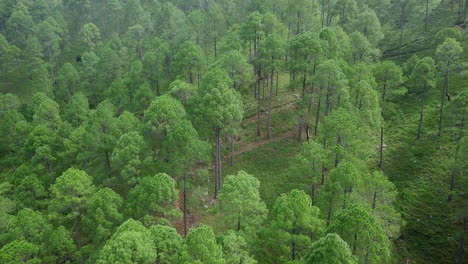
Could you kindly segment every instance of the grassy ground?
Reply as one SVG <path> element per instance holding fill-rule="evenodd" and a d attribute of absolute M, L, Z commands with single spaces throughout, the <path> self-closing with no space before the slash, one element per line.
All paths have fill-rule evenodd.
<path fill-rule="evenodd" d="M 440 80 L 427 105 L 423 127 L 423 136 L 421 140 L 416 140 L 417 122 L 419 117 L 418 100 L 414 96 L 408 95 L 399 102 L 399 109 L 402 114 L 402 118 L 396 118 L 387 122 L 385 166 L 384 171 L 396 185 L 399 193 L 397 204 L 406 223 L 401 236 L 395 243 L 398 259 L 398 263 L 455 263 L 460 234 L 462 234 L 459 217 L 460 212 L 464 206 L 462 194 L 467 183 L 459 182 L 456 186 L 459 196 L 451 203 L 447 203 L 451 169 L 455 151 L 455 139 L 458 133 L 457 129 L 449 128 L 447 122 L 442 137 L 437 137 L 437 124 L 439 117 L 440 94 L 442 85 Z M 468 77 L 464 71 L 453 74 L 450 83 L 450 91 L 452 98 L 461 91 L 468 89 Z M 462 59 L 466 64 L 468 60 L 468 41 L 465 41 Z"/>

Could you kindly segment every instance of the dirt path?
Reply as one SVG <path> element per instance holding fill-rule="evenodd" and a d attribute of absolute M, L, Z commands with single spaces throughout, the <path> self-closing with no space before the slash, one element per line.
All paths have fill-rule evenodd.
<path fill-rule="evenodd" d="M 288 108 L 292 106 L 298 102 L 295 100 L 291 100 L 293 101 L 289 101 L 283 104 L 277 105 L 272 107 L 272 110 L 282 111 L 286 108 Z M 257 114 L 254 115 L 243 120 L 242 123 L 244 125 L 252 123 L 257 121 Z M 266 118 L 268 112 L 264 110 L 260 112 L 260 119 Z"/>
<path fill-rule="evenodd" d="M 294 128 L 289 131 L 279 136 L 273 137 L 269 139 L 262 139 L 258 141 L 250 143 L 241 147 L 240 149 L 234 151 L 234 156 L 236 156 L 253 150 L 264 145 L 279 141 L 288 138 L 295 136 L 297 128 Z M 225 156 L 225 159 L 230 158 L 230 154 L 229 154 Z"/>

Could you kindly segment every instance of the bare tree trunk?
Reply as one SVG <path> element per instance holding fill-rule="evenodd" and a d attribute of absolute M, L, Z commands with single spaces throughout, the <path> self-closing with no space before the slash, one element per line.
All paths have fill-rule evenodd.
<path fill-rule="evenodd" d="M 445 74 L 444 84 L 442 92 L 441 102 L 440 111 L 440 115 L 438 127 L 438 136 L 440 137 L 442 132 L 442 128 L 443 112 L 445 97 L 447 92 L 448 86 L 448 70 Z"/>
<path fill-rule="evenodd" d="M 418 127 L 417 140 L 419 140 L 421 136 L 422 128 L 423 117 L 424 111 L 424 107 L 425 99 L 423 94 L 422 102 L 421 104 L 420 117 Z"/>
<path fill-rule="evenodd" d="M 373 199 L 372 208 L 374 210 L 376 206 L 376 204 L 377 192 L 375 191 L 373 195 Z"/>
<path fill-rule="evenodd" d="M 428 30 L 428 18 L 429 4 L 429 0 L 426 0 L 425 13 L 425 15 L 424 28 L 427 33 Z"/>
<path fill-rule="evenodd" d="M 384 149 L 383 151 L 384 139 L 384 128 L 383 119 L 382 122 L 380 134 L 380 147 L 379 168 L 382 169 L 383 167 L 383 155 Z"/>
<path fill-rule="evenodd" d="M 186 237 L 187 233 L 187 197 L 186 193 L 187 191 L 186 184 L 187 186 L 186 179 L 186 174 L 184 174 L 184 180 L 183 178 L 184 183 L 183 198 L 183 212 L 184 230 L 184 237 Z"/>
<path fill-rule="evenodd" d="M 320 115 L 321 104 L 322 90 L 322 86 L 320 86 L 318 102 L 317 106 L 317 110 L 315 123 L 314 132 L 314 136 L 317 137 L 318 130 L 318 126 Z"/>
<path fill-rule="evenodd" d="M 260 96 L 258 93 L 257 98 L 257 136 L 261 137 L 260 124 L 260 105 L 261 103 Z M 259 79 L 257 82 L 257 86 L 259 87 L 260 83 Z"/>
<path fill-rule="evenodd" d="M 231 155 L 230 162 L 230 166 L 233 166 L 234 164 L 234 135 L 231 135 Z"/>
<path fill-rule="evenodd" d="M 105 154 L 106 166 L 108 173 L 108 177 L 111 178 L 111 168 L 110 155 L 106 150 Z"/>
<path fill-rule="evenodd" d="M 460 127 L 460 131 L 457 140 L 455 154 L 454 160 L 454 164 L 451 171 L 450 190 L 448 197 L 448 202 L 450 202 L 452 201 L 453 193 L 455 182 L 455 177 L 457 173 L 457 164 L 460 146 L 460 141 L 463 136 L 464 116 L 462 118 L 462 122 Z"/>
<path fill-rule="evenodd" d="M 459 247 L 457 251 L 457 264 L 461 264 L 464 263 L 463 261 L 465 249 L 464 246 L 464 240 L 468 229 L 467 227 L 468 217 L 466 216 L 464 216 L 463 225 L 462 229 L 463 228 L 461 236 L 460 241 Z"/>
<path fill-rule="evenodd" d="M 215 154 L 215 199 L 216 199 L 218 194 L 220 190 L 220 175 L 221 171 L 220 156 L 221 155 L 220 150 L 220 128 L 218 127 L 216 127 L 216 132 L 215 130 L 216 136 L 216 144 L 215 149 L 216 147 Z"/>
<path fill-rule="evenodd" d="M 275 94 L 276 96 L 278 95 L 279 83 L 279 71 L 277 71 L 276 74 L 276 90 Z"/>
<path fill-rule="evenodd" d="M 272 105 L 273 87 L 274 84 L 273 83 L 274 73 L 272 69 L 270 79 L 271 79 L 269 95 L 268 115 L 267 126 L 267 138 L 270 139 L 271 137 L 271 119 Z"/>
<path fill-rule="evenodd" d="M 311 194 L 311 196 L 312 206 L 316 205 L 315 204 L 315 183 L 312 183 Z"/>

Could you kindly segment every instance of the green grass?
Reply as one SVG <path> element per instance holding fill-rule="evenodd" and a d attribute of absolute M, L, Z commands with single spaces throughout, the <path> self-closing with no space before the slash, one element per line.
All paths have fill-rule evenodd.
<path fill-rule="evenodd" d="M 298 152 L 301 144 L 294 139 L 286 139 L 266 145 L 260 147 L 249 152 L 244 153 L 236 157 L 234 166 L 230 168 L 229 164 L 225 164 L 224 175 L 235 175 L 238 171 L 243 170 L 255 176 L 261 182 L 260 189 L 261 197 L 270 208 L 278 196 L 295 188 L 307 190 L 310 183 L 309 179 L 288 174 L 288 169 L 295 156 Z"/>

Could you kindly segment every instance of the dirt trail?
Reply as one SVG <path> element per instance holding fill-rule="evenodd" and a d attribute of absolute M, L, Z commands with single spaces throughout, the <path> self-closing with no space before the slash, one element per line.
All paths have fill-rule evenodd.
<path fill-rule="evenodd" d="M 293 101 L 289 101 L 283 104 L 277 105 L 272 107 L 272 111 L 273 110 L 283 111 L 286 108 L 288 108 L 293 105 L 296 104 L 296 100 L 291 100 Z M 254 115 L 243 120 L 242 123 L 244 125 L 252 123 L 257 121 L 257 114 Z M 268 112 L 266 111 L 261 111 L 260 114 L 260 119 L 266 118 Z"/>
<path fill-rule="evenodd" d="M 264 145 L 279 141 L 288 138 L 295 136 L 297 128 L 294 128 L 289 131 L 279 136 L 273 137 L 272 136 L 269 140 L 265 138 L 255 142 L 253 142 L 243 146 L 239 149 L 234 151 L 234 155 L 236 156 L 253 150 Z M 231 154 L 225 155 L 225 159 L 229 158 Z"/>

